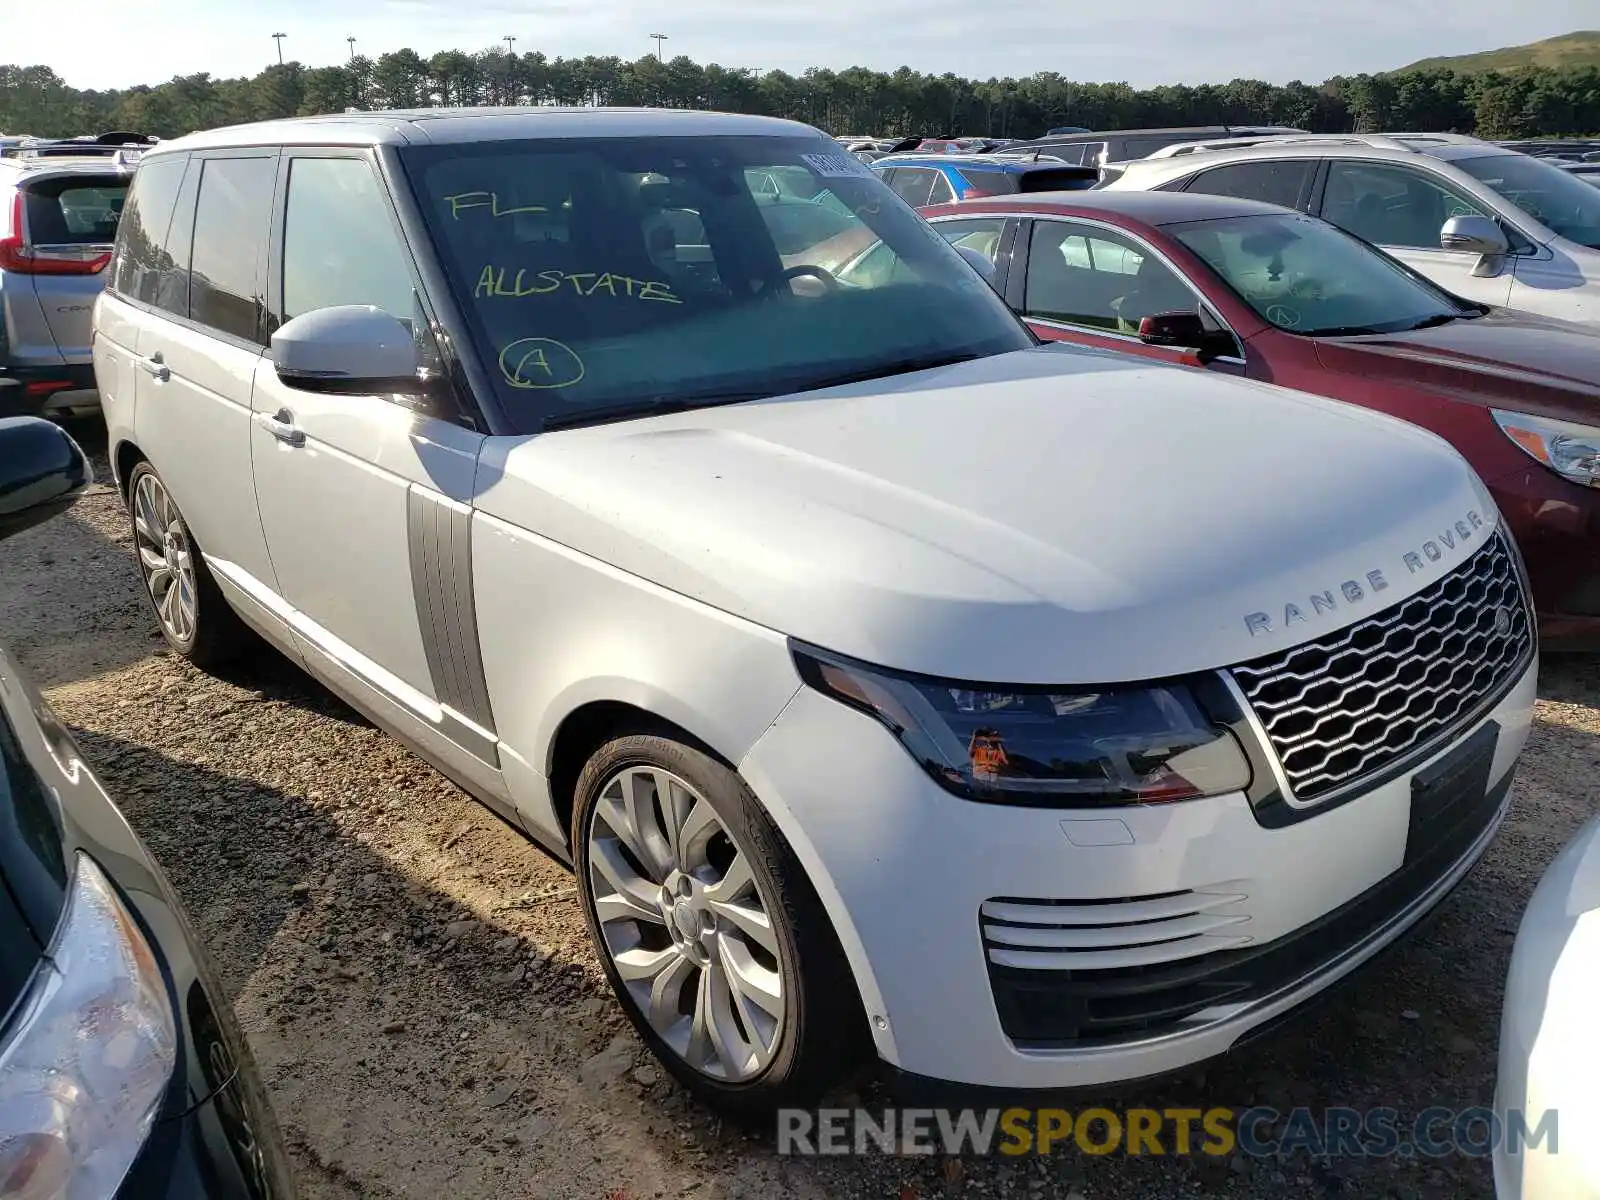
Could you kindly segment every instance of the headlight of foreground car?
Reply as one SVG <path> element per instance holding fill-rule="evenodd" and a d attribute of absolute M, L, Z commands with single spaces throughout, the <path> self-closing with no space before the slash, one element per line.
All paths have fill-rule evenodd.
<path fill-rule="evenodd" d="M 1506 435 L 1528 454 L 1566 479 L 1584 486 L 1600 487 L 1600 428 L 1524 414 L 1493 410 L 1494 419 Z"/>
<path fill-rule="evenodd" d="M 810 648 L 793 648 L 800 675 L 809 686 L 879 719 L 933 778 L 946 789 L 973 800 L 1005 804 L 1076 807 L 1163 803 L 1244 790 L 1252 782 L 1248 759 L 1230 731 L 1214 725 L 1183 683 L 1089 689 L 981 686 L 885 671 Z"/>
<path fill-rule="evenodd" d="M 95 862 L 80 853 L 67 903 L 51 946 L 16 1010 L 18 1017 L 0 1051 L 0 1195 L 11 1200 L 102 1199 L 116 1192 L 147 1138 L 175 1068 L 178 1037 L 163 978 L 152 950 Z"/>

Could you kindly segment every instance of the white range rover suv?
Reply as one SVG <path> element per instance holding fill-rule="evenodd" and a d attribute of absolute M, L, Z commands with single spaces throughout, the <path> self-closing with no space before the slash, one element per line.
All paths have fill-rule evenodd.
<path fill-rule="evenodd" d="M 811 1097 L 873 1053 L 902 1077 L 1017 1089 L 1091 1085 L 1167 1071 L 1225 1051 L 1362 963 L 1417 922 L 1480 858 L 1503 815 L 1534 702 L 1536 649 L 1519 562 L 1490 497 L 1451 447 L 1419 429 L 1338 403 L 1108 354 L 1039 347 L 963 258 L 848 154 L 815 129 L 769 119 L 668 111 L 502 110 L 353 114 L 214 131 L 165 143 L 145 157 L 123 220 L 93 350 L 115 461 L 156 616 L 175 650 L 208 667 L 265 638 L 551 851 L 570 861 L 608 980 L 645 1040 L 683 1082 L 725 1110 L 750 1112 Z M 840 281 L 830 268 L 881 241 L 876 269 Z"/>

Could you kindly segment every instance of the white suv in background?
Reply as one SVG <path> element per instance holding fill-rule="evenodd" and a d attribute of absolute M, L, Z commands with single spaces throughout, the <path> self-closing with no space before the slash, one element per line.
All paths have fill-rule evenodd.
<path fill-rule="evenodd" d="M 1377 414 L 1259 385 L 1107 355 L 1039 347 L 961 256 L 844 150 L 813 128 L 761 118 L 665 111 L 500 109 L 360 114 L 213 131 L 167 143 L 144 159 L 124 222 L 94 347 L 115 464 L 153 606 L 170 644 L 204 667 L 249 647 L 247 625 L 574 867 L 600 962 L 639 1033 L 680 1079 L 712 1103 L 740 1112 L 811 1098 L 870 1051 L 896 1071 L 958 1083 L 1050 1088 L 1142 1077 L 1221 1053 L 1373 956 L 1418 921 L 1475 864 L 1501 821 L 1534 703 L 1536 646 L 1518 560 L 1483 484 L 1445 442 Z M 854 284 L 820 264 L 840 239 L 882 242 L 894 261 Z M 805 172 L 834 198 L 822 221 L 759 186 L 774 171 Z"/>
<path fill-rule="evenodd" d="M 1195 191 L 1264 201 L 1310 212 L 1382 248 L 1457 295 L 1484 304 L 1521 309 L 1567 320 L 1600 323 L 1600 191 L 1550 162 L 1467 137 L 1447 135 L 1285 137 L 1242 148 L 1206 150 L 1178 157 L 1129 163 L 1106 187 L 1116 189 Z"/>

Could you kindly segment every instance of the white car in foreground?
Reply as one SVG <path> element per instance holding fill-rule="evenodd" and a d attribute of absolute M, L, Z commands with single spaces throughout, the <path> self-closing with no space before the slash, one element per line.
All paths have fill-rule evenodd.
<path fill-rule="evenodd" d="M 124 219 L 94 349 L 116 465 L 155 612 L 171 645 L 204 666 L 247 648 L 246 623 L 574 867 L 600 961 L 639 1033 L 680 1079 L 714 1104 L 745 1110 L 810 1099 L 869 1053 L 905 1075 L 1018 1088 L 1107 1083 L 1181 1067 L 1225 1051 L 1361 964 L 1416 923 L 1476 863 L 1501 822 L 1533 707 L 1537 647 L 1518 558 L 1484 486 L 1451 447 L 1417 428 L 1337 403 L 1111 355 L 1040 348 L 962 257 L 846 152 L 812 128 L 768 119 L 664 111 L 500 110 L 360 114 L 215 131 L 168 142 L 146 156 Z M 853 236 L 888 248 L 881 269 L 841 282 L 812 254 Z M 774 171 L 805 171 L 827 206 L 761 189 Z"/>
<path fill-rule="evenodd" d="M 1600 1041 L 1595 1002 L 1600 995 L 1600 817 L 1590 821 L 1549 867 L 1530 900 L 1516 937 L 1503 1008 L 1495 1110 L 1504 1130 L 1520 1115 L 1530 1129 L 1547 1113 L 1555 1113 L 1554 1136 L 1518 1153 L 1508 1153 L 1509 1139 L 1497 1140 L 1494 1163 L 1497 1200 L 1600 1200 Z"/>

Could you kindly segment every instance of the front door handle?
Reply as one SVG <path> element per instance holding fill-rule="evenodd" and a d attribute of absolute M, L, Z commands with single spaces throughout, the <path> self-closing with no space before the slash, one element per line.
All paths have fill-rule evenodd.
<path fill-rule="evenodd" d="M 140 365 L 143 370 L 157 380 L 163 382 L 170 380 L 171 374 L 170 369 L 164 362 L 164 358 L 161 352 L 157 351 L 146 358 L 140 360 Z"/>
<path fill-rule="evenodd" d="M 303 446 L 306 440 L 305 433 L 293 423 L 293 415 L 284 407 L 278 411 L 275 415 L 264 417 L 264 424 L 271 434 L 281 442 L 293 447 Z"/>

